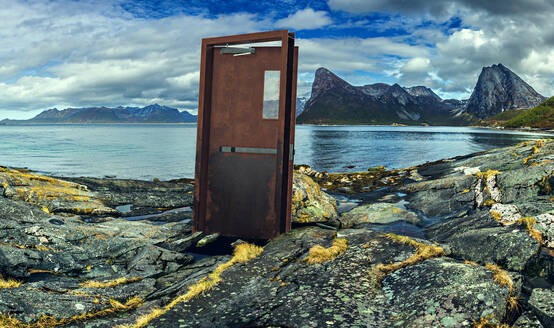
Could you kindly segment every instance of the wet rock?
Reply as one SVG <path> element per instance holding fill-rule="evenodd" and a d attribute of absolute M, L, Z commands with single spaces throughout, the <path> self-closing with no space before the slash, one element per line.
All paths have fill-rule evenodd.
<path fill-rule="evenodd" d="M 220 235 L 216 233 L 205 236 L 196 243 L 196 247 L 203 247 L 209 244 L 214 242 L 218 239 Z"/>
<path fill-rule="evenodd" d="M 540 246 L 521 226 L 503 226 L 492 218 L 491 214 L 485 211 L 480 211 L 471 215 L 436 224 L 426 230 L 428 236 L 433 240 L 449 244 L 453 256 L 462 259 L 478 262 L 482 264 L 489 263 L 497 263 L 505 266 L 508 270 L 521 272 L 538 254 Z"/>
<path fill-rule="evenodd" d="M 292 221 L 298 223 L 332 222 L 335 222 L 338 216 L 337 211 L 337 207 L 335 199 L 321 190 L 320 186 L 312 180 L 309 176 L 295 172 L 293 179 L 292 212 Z"/>
<path fill-rule="evenodd" d="M 550 289 L 534 289 L 528 301 L 529 305 L 539 320 L 545 328 L 554 328 L 554 291 Z"/>
<path fill-rule="evenodd" d="M 372 204 L 362 205 L 355 208 L 348 212 L 342 214 L 339 220 L 342 228 L 349 228 L 357 225 L 363 223 L 388 224 L 395 222 L 404 221 L 416 225 L 420 223 L 420 218 L 414 213 L 389 203 L 374 203 Z"/>
<path fill-rule="evenodd" d="M 457 176 L 447 178 L 408 184 L 398 188 L 400 191 L 408 193 L 407 199 L 409 203 L 407 208 L 421 211 L 424 215 L 429 217 L 444 216 L 465 210 L 471 210 L 474 206 L 474 194 L 472 186 L 475 181 L 475 177 L 471 176 Z"/>
<path fill-rule="evenodd" d="M 194 188 L 191 184 L 182 182 L 156 181 L 143 181 L 123 179 L 108 179 L 90 178 L 66 178 L 69 180 L 87 186 L 87 188 L 95 192 L 102 201 L 109 206 L 116 207 L 116 206 L 132 204 L 131 210 L 125 216 L 142 215 L 146 213 L 140 211 L 141 208 L 156 209 L 169 209 L 187 207 L 193 205 L 193 195 L 192 193 Z"/>

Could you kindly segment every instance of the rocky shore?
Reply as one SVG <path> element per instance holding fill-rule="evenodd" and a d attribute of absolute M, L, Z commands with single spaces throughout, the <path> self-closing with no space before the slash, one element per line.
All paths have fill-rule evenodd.
<path fill-rule="evenodd" d="M 0 167 L 0 327 L 12 328 L 81 327 L 445 327 L 554 327 L 554 140 L 541 140 L 397 170 L 380 167 L 357 173 L 335 174 L 314 171 L 308 166 L 295 167 L 293 195 L 293 230 L 271 241 L 253 243 L 190 232 L 193 184 L 187 180 L 163 181 L 140 181 L 115 179 L 46 177 L 23 170 Z"/>

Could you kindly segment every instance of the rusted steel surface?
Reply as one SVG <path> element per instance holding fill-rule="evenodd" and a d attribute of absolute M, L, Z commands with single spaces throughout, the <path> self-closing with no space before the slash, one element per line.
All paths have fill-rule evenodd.
<path fill-rule="evenodd" d="M 194 230 L 246 238 L 268 239 L 290 230 L 290 215 L 293 159 L 290 155 L 290 145 L 294 143 L 297 50 L 294 46 L 294 35 L 284 30 L 225 37 L 203 39 L 202 46 L 195 182 Z M 267 70 L 280 71 L 278 119 L 263 119 L 262 114 L 264 95 L 264 75 Z M 282 41 L 282 47 L 255 47 L 255 53 L 241 56 L 220 53 L 215 46 L 262 42 L 267 41 Z"/>

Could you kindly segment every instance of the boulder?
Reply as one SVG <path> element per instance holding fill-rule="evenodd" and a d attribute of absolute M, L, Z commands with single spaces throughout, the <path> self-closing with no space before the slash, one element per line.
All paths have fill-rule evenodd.
<path fill-rule="evenodd" d="M 295 172 L 293 178 L 292 211 L 292 222 L 299 223 L 307 223 L 324 222 L 335 223 L 338 216 L 337 211 L 337 207 L 335 199 L 321 190 L 320 186 L 316 183 L 308 176 L 301 173 Z"/>
<path fill-rule="evenodd" d="M 370 204 L 362 205 L 342 214 L 339 220 L 341 224 L 341 228 L 349 228 L 362 223 L 387 224 L 402 221 L 416 225 L 420 223 L 420 219 L 415 213 L 389 203 L 374 203 Z"/>
<path fill-rule="evenodd" d="M 538 288 L 533 290 L 529 299 L 528 303 L 534 313 L 545 328 L 554 328 L 554 291 L 551 289 L 540 289 Z"/>

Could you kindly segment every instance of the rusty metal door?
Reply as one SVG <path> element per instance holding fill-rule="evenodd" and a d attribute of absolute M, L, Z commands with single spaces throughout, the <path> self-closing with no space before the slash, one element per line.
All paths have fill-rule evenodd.
<path fill-rule="evenodd" d="M 194 230 L 245 238 L 265 239 L 272 238 L 290 229 L 290 222 L 296 89 L 297 50 L 294 46 L 294 35 L 284 30 L 217 38 L 203 39 L 199 102 L 199 111 L 195 181 Z M 281 41 L 281 46 L 274 47 L 250 46 L 246 48 L 235 46 L 267 41 Z"/>

